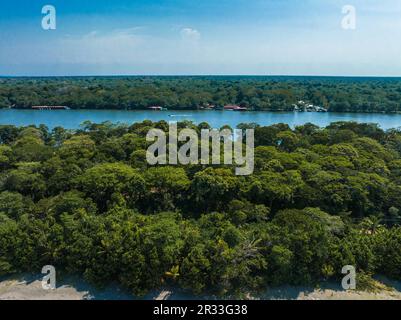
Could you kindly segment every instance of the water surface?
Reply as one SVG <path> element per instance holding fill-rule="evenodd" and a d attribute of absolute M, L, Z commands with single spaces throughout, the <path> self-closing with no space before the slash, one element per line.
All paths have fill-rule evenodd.
<path fill-rule="evenodd" d="M 113 110 L 54 110 L 47 111 L 7 109 L 0 109 L 0 124 L 9 124 L 18 126 L 37 125 L 43 124 L 51 129 L 55 127 L 60 126 L 70 129 L 78 129 L 81 123 L 87 120 L 97 123 L 108 121 L 115 123 L 125 123 L 130 124 L 147 120 L 157 121 L 161 120 L 172 121 L 180 121 L 187 120 L 195 122 L 194 123 L 207 122 L 214 128 L 219 128 L 224 125 L 228 125 L 234 128 L 240 123 L 248 123 L 253 122 L 263 125 L 269 125 L 279 123 L 287 123 L 292 127 L 310 122 L 322 127 L 326 126 L 333 122 L 340 121 L 354 121 L 362 123 L 378 123 L 382 129 L 397 128 L 401 126 L 401 114 L 328 113 L 282 112 L 250 112 L 216 111 L 209 110 L 201 111 L 149 111 L 145 110 L 137 111 Z"/>

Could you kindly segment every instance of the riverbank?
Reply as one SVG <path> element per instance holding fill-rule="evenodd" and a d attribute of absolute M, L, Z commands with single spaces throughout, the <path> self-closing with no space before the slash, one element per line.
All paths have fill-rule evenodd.
<path fill-rule="evenodd" d="M 94 288 L 78 278 L 67 278 L 62 281 L 55 290 L 46 290 L 42 289 L 41 278 L 29 275 L 11 277 L 0 281 L 0 300 L 135 300 L 135 297 L 125 292 L 116 286 L 110 286 L 102 290 Z M 265 295 L 253 299 L 272 300 L 401 300 L 400 283 L 393 283 L 396 287 L 382 286 L 381 292 L 345 291 L 340 289 L 333 284 L 325 284 L 322 288 L 300 287 L 295 287 L 285 286 L 269 290 Z M 177 291 L 164 290 L 159 292 L 155 292 L 144 297 L 147 300 L 170 300 L 217 299 L 214 297 L 196 297 Z"/>
<path fill-rule="evenodd" d="M 36 106 L 24 108 L 11 107 L 0 108 L 0 110 L 10 110 L 33 111 L 102 111 L 106 111 L 111 112 L 115 111 L 122 112 L 165 112 L 169 113 L 182 112 L 234 112 L 246 112 L 259 113 L 257 112 L 266 113 L 287 113 L 291 112 L 298 113 L 330 113 L 337 114 L 335 113 L 360 114 L 368 114 L 401 115 L 401 111 L 359 111 L 345 110 L 341 112 L 328 110 L 324 111 L 311 110 L 307 111 L 303 110 L 279 109 L 264 109 L 260 110 L 250 109 L 234 110 L 230 109 L 218 108 L 213 109 L 207 108 L 168 108 L 170 109 L 159 107 L 163 109 L 141 108 L 122 109 L 102 108 L 71 108 L 64 106 Z"/>
<path fill-rule="evenodd" d="M 102 289 L 98 289 L 77 277 L 66 277 L 61 279 L 57 279 L 57 288 L 53 290 L 46 290 L 42 288 L 42 276 L 40 275 L 22 274 L 24 275 L 16 275 L 0 279 L 0 300 L 132 300 L 135 298 L 117 286 L 112 285 Z"/>

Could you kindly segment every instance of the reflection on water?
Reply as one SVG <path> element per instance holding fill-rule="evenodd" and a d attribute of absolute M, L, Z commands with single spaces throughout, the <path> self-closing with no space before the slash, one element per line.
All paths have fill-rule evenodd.
<path fill-rule="evenodd" d="M 170 121 L 182 121 L 187 120 L 195 122 L 194 123 L 207 122 L 214 128 L 219 128 L 224 125 L 228 125 L 234 128 L 240 123 L 249 123 L 253 122 L 263 125 L 269 125 L 277 123 L 287 123 L 292 127 L 310 122 L 322 127 L 337 121 L 354 121 L 368 123 L 378 123 L 383 129 L 396 128 L 401 126 L 401 114 L 372 114 L 350 113 L 282 112 L 238 112 L 203 110 L 205 111 L 151 111 L 99 110 L 46 110 L 40 111 L 30 110 L 0 109 L 0 124 L 10 124 L 20 126 L 45 124 L 51 129 L 57 126 L 60 126 L 71 129 L 77 129 L 81 123 L 87 120 L 96 123 L 101 123 L 106 121 L 110 121 L 114 123 L 125 123 L 130 124 L 147 120 L 157 121 L 161 120 Z"/>

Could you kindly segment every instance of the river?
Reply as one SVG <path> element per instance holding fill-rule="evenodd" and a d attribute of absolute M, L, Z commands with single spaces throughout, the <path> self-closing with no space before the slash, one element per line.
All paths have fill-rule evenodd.
<path fill-rule="evenodd" d="M 195 122 L 194 123 L 207 122 L 214 128 L 219 128 L 224 125 L 228 125 L 234 128 L 240 123 L 249 123 L 253 122 L 263 125 L 269 125 L 279 123 L 286 123 L 293 127 L 310 122 L 322 127 L 337 121 L 354 121 L 362 123 L 377 123 L 383 129 L 397 128 L 401 126 L 401 114 L 345 113 L 290 112 L 243 112 L 206 110 L 202 111 L 150 111 L 146 110 L 138 111 L 112 110 L 64 110 L 44 111 L 13 109 L 0 109 L 0 125 L 14 125 L 18 126 L 37 125 L 43 124 L 51 129 L 58 126 L 70 129 L 78 129 L 81 123 L 87 120 L 96 123 L 101 123 L 106 121 L 110 121 L 114 123 L 125 123 L 129 124 L 145 120 L 160 121 L 158 120 L 175 121 L 180 121 L 187 120 Z"/>

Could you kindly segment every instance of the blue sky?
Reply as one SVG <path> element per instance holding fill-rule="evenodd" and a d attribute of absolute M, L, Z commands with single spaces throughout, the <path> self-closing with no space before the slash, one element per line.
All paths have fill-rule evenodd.
<path fill-rule="evenodd" d="M 306 75 L 387 76 L 401 76 L 401 1 L 397 0 L 188 0 L 43 0 L 2 0 L 0 4 L 0 75 L 82 75 L 209 74 Z M 57 13 L 57 30 L 44 31 L 41 27 L 42 7 L 48 4 L 55 6 Z M 343 5 L 355 6 L 357 22 L 355 30 L 344 30 L 341 26 Z"/>

